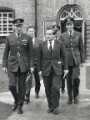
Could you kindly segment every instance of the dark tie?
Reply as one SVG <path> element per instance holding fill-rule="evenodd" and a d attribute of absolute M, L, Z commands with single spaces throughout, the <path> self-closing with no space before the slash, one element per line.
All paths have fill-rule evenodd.
<path fill-rule="evenodd" d="M 49 44 L 50 42 L 50 48 L 49 48 L 52 55 L 52 41 L 50 39 Z"/>
<path fill-rule="evenodd" d="M 20 33 L 18 33 L 18 38 L 20 38 Z"/>
<path fill-rule="evenodd" d="M 70 37 L 72 37 L 72 31 L 70 31 Z"/>

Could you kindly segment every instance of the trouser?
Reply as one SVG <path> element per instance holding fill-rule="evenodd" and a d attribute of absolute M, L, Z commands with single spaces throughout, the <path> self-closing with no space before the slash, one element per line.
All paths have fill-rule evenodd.
<path fill-rule="evenodd" d="M 30 96 L 30 92 L 32 87 L 32 73 L 28 73 L 27 75 L 26 86 L 26 93 L 25 91 L 26 95 L 25 93 L 25 98 L 29 100 Z M 29 77 L 29 78 L 28 79 L 28 77 Z"/>
<path fill-rule="evenodd" d="M 40 78 L 38 72 L 36 65 L 34 71 L 35 83 L 35 93 L 38 94 L 39 94 L 41 84 L 40 83 Z"/>
<path fill-rule="evenodd" d="M 51 71 L 49 75 L 50 76 L 43 76 L 44 80 L 44 83 L 46 95 L 48 103 L 48 107 L 51 109 L 54 109 L 58 107 L 59 106 L 60 92 L 60 76 L 56 75 L 54 71 L 53 70 L 52 68 Z"/>
<path fill-rule="evenodd" d="M 14 72 L 8 71 L 8 75 L 10 80 L 9 81 L 9 88 L 13 96 L 16 103 L 19 103 L 17 104 L 22 106 L 24 102 L 25 90 L 25 83 L 27 72 L 21 72 L 20 67 L 17 72 Z"/>
<path fill-rule="evenodd" d="M 74 98 L 77 97 L 79 93 L 79 86 L 80 82 L 79 75 L 80 70 L 79 72 L 79 67 L 75 67 L 71 66 L 68 67 L 69 71 L 67 78 L 67 86 L 69 99 L 72 100 L 72 98 L 76 99 Z"/>
<path fill-rule="evenodd" d="M 65 88 L 65 78 L 63 78 L 64 76 L 64 65 L 62 65 L 62 76 L 61 74 L 62 86 L 61 85 L 62 92 Z"/>

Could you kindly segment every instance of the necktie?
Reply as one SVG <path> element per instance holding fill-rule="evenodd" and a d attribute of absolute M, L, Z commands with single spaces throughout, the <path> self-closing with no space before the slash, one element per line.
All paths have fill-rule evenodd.
<path fill-rule="evenodd" d="M 70 33 L 70 37 L 72 37 L 72 31 L 68 32 Z"/>
<path fill-rule="evenodd" d="M 18 33 L 18 38 L 20 38 L 20 33 Z"/>
<path fill-rule="evenodd" d="M 50 48 L 51 55 L 52 53 L 52 41 L 49 41 L 50 45 L 49 50 Z"/>

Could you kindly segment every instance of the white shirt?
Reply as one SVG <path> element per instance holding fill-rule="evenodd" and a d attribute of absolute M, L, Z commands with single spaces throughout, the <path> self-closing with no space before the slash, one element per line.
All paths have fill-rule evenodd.
<path fill-rule="evenodd" d="M 18 39 L 19 36 L 20 38 L 21 36 L 21 32 L 18 37 L 18 35 L 18 33 L 15 33 Z"/>
<path fill-rule="evenodd" d="M 51 42 L 52 50 L 54 47 L 54 42 L 56 41 L 52 40 Z M 48 40 L 48 46 L 47 46 L 49 50 L 50 46 L 50 42 Z"/>
<path fill-rule="evenodd" d="M 33 45 L 35 45 L 35 37 L 32 38 Z"/>
<path fill-rule="evenodd" d="M 73 29 L 72 31 L 68 31 L 69 35 L 71 34 L 72 37 L 74 33 Z M 71 32 L 71 33 L 70 34 L 70 32 Z"/>

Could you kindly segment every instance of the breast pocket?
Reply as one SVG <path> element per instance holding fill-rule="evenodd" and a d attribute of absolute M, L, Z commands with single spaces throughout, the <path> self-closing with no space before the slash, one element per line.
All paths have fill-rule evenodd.
<path fill-rule="evenodd" d="M 22 41 L 22 45 L 27 46 L 28 44 L 28 40 L 24 39 Z"/>

